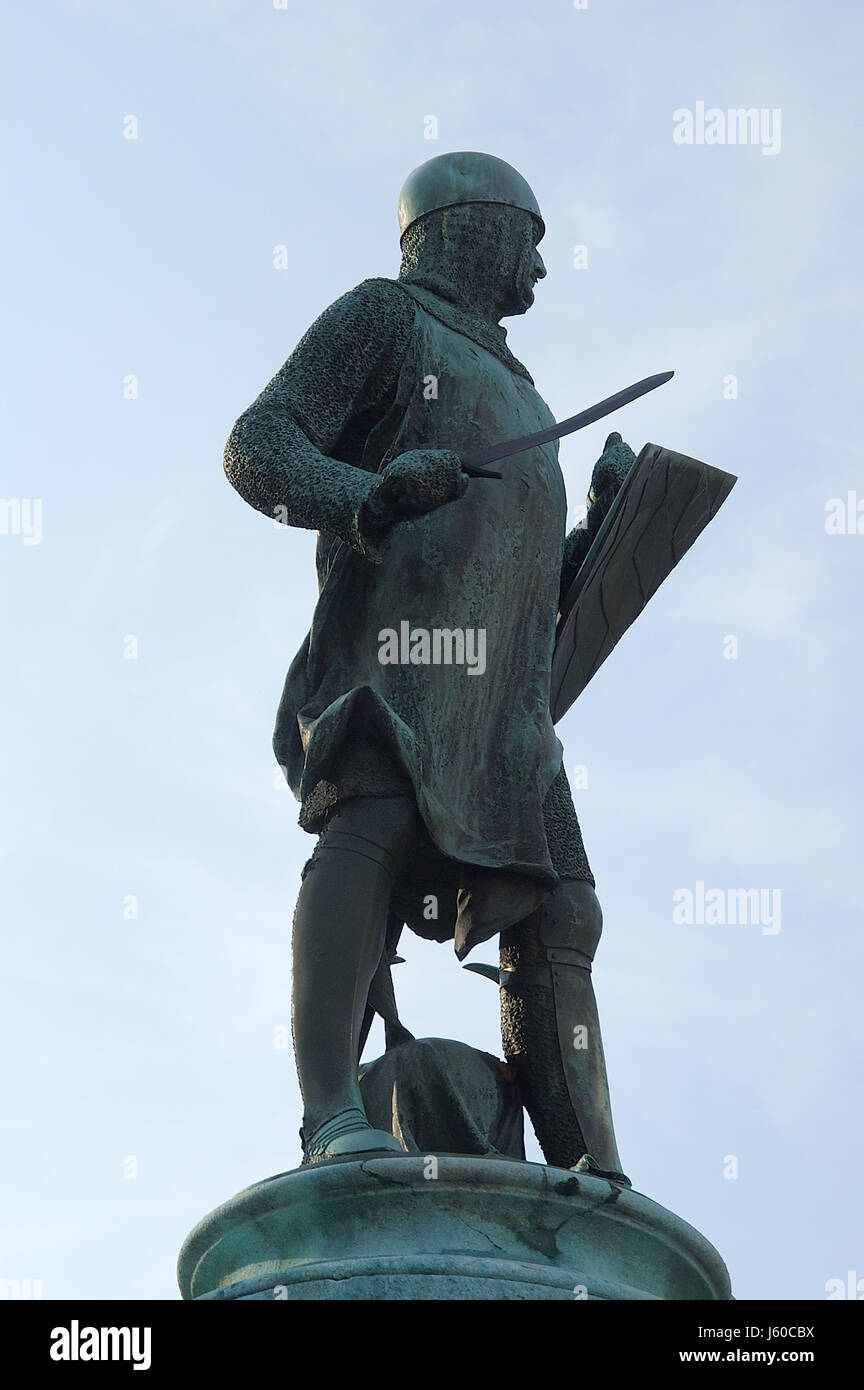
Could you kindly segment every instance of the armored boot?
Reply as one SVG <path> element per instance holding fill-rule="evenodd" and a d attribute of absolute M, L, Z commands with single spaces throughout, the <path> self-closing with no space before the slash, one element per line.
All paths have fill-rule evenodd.
<path fill-rule="evenodd" d="M 602 914 L 595 891 L 587 881 L 564 880 L 543 906 L 501 935 L 500 964 L 502 1035 L 505 1058 L 516 1069 L 523 1099 L 548 1164 L 600 1175 L 630 1187 L 630 1181 L 622 1172 L 614 1132 L 598 1015 L 591 977 L 591 965 L 602 929 Z"/>

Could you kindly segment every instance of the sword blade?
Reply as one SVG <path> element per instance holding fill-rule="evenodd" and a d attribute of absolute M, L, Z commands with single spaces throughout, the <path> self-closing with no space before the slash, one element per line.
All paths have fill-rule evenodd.
<path fill-rule="evenodd" d="M 471 476 L 501 478 L 501 474 L 488 469 L 486 465 L 501 459 L 565 436 L 599 420 L 669 381 L 674 375 L 674 371 L 666 371 L 646 378 L 613 395 L 572 417 L 529 435 L 485 447 L 462 456 L 462 470 Z"/>

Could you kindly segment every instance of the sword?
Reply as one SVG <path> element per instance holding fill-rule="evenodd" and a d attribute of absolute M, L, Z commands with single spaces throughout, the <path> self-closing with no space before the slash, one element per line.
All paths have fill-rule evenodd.
<path fill-rule="evenodd" d="M 484 466 L 490 463 L 565 436 L 599 420 L 669 381 L 674 375 L 674 371 L 666 371 L 646 378 L 607 398 L 576 415 L 539 431 L 520 438 L 484 447 L 462 457 L 462 470 L 471 477 L 502 478 L 502 474 Z"/>

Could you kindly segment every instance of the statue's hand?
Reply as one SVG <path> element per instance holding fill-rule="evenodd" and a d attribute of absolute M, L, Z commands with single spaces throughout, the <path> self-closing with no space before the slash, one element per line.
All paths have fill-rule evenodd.
<path fill-rule="evenodd" d="M 470 478 L 463 472 L 459 455 L 448 449 L 414 449 L 397 456 L 387 467 L 363 504 L 360 515 L 361 530 L 373 540 L 380 540 L 399 521 L 423 515 L 464 495 Z"/>
<path fill-rule="evenodd" d="M 606 510 L 614 497 L 620 489 L 636 457 L 635 453 L 623 440 L 619 433 L 613 432 L 607 438 L 603 453 L 594 466 L 587 501 L 589 508 L 596 502 L 603 499 Z"/>

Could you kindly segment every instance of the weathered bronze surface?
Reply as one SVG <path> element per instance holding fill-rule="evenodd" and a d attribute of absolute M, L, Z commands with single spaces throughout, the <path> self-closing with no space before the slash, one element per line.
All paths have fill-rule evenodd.
<path fill-rule="evenodd" d="M 500 934 L 503 1050 L 549 1163 L 609 1173 L 622 1184 L 590 969 L 603 921 L 553 726 L 553 697 L 564 708 L 626 625 L 613 620 L 601 641 L 590 624 L 592 595 L 614 608 L 602 525 L 636 460 L 632 450 L 613 433 L 593 471 L 586 524 L 565 536 L 566 499 L 551 411 L 508 346 L 501 318 L 526 312 L 546 271 L 536 246 L 545 231 L 535 197 L 521 175 L 498 159 L 473 153 L 440 156 L 409 176 L 400 203 L 402 262 L 398 279 L 368 279 L 326 309 L 232 432 L 224 455 L 228 478 L 251 506 L 290 525 L 316 529 L 319 597 L 311 628 L 288 673 L 274 733 L 275 754 L 301 805 L 300 825 L 320 837 L 303 876 L 294 922 L 293 1028 L 304 1107 L 303 1144 L 306 1164 L 401 1144 L 367 1117 L 356 1070 L 373 1009 L 384 1016 L 396 1071 L 400 1046 L 415 1047 L 397 1016 L 389 971 L 402 925 L 437 941 L 453 940 L 460 960 L 478 943 Z M 461 461 L 540 430 L 548 439 L 502 459 L 500 480 L 466 476 Z M 558 630 L 558 615 L 588 555 L 591 571 Z M 671 567 L 667 554 L 649 564 L 657 574 Z M 592 635 L 580 667 L 582 631 Z"/>

